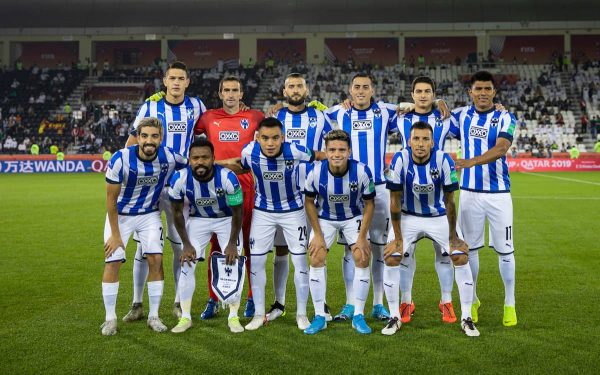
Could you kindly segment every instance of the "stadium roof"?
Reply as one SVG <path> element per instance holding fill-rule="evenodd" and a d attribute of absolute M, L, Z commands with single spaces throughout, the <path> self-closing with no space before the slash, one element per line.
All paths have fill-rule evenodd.
<path fill-rule="evenodd" d="M 163 27 L 176 28 L 180 27 L 259 26 L 269 26 L 282 31 L 298 31 L 295 26 L 349 25 L 427 23 L 535 22 L 570 21 L 597 21 L 600 13 L 600 1 L 592 0 L 548 1 L 538 0 L 451 0 L 370 0 L 366 1 L 348 0 L 281 0 L 277 1 L 257 0 L 233 0 L 225 1 L 203 0 L 19 0 L 15 1 L 2 1 L 0 17 L 0 28 L 69 28 L 104 27 Z"/>

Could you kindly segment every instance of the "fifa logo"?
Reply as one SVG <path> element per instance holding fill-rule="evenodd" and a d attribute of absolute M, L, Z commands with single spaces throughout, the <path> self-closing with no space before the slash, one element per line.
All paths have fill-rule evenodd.
<path fill-rule="evenodd" d="M 228 277 L 231 276 L 231 275 L 233 271 L 230 267 L 226 267 L 224 270 Z"/>
<path fill-rule="evenodd" d="M 249 128 L 249 124 L 250 125 L 248 120 L 246 119 L 242 119 L 240 122 L 241 127 L 245 130 Z"/>
<path fill-rule="evenodd" d="M 438 169 L 436 168 L 431 168 L 430 171 L 430 173 L 432 180 L 436 180 L 439 179 L 440 175 L 440 173 Z"/>

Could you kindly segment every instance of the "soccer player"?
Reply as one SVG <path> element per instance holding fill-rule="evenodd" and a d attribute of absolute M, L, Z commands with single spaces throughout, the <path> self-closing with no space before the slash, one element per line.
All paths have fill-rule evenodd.
<path fill-rule="evenodd" d="M 459 210 L 459 225 L 465 240 L 470 245 L 469 260 L 474 282 L 473 293 L 473 321 L 477 322 L 480 303 L 476 293 L 476 285 L 479 268 L 478 249 L 484 246 L 484 228 L 486 217 L 489 222 L 492 243 L 499 256 L 499 267 L 505 290 L 503 325 L 512 326 L 517 324 L 515 305 L 515 263 L 513 241 L 513 215 L 509 172 L 506 160 L 506 154 L 511 145 L 516 122 L 515 117 L 509 112 L 495 110 L 493 101 L 496 91 L 493 77 L 489 72 L 479 71 L 472 76 L 469 94 L 474 104 L 453 110 L 452 121 L 459 129 L 464 159 L 459 159 L 455 164 L 461 169 L 461 200 Z"/>
<path fill-rule="evenodd" d="M 352 158 L 368 166 L 372 173 L 376 187 L 375 206 L 373 219 L 369 228 L 372 256 L 372 263 L 371 267 L 374 291 L 372 317 L 382 320 L 389 319 L 389 313 L 383 305 L 383 248 L 386 243 L 389 229 L 389 195 L 385 190 L 385 180 L 384 171 L 386 167 L 385 157 L 388 133 L 399 131 L 392 120 L 396 112 L 396 106 L 380 102 L 376 104 L 372 99 L 374 92 L 372 79 L 368 74 L 359 73 L 354 76 L 350 83 L 349 92 L 353 106 L 346 110 L 342 105 L 337 105 L 325 111 L 332 121 L 336 121 L 339 128 L 347 132 L 350 136 L 351 142 Z M 354 265 L 352 261 L 353 257 L 350 249 L 346 247 L 343 262 L 343 272 L 346 289 L 346 303 L 339 314 L 334 318 L 338 320 L 347 320 L 352 319 L 355 310 L 353 285 L 354 279 Z"/>
<path fill-rule="evenodd" d="M 292 73 L 285 78 L 283 93 L 288 106 L 277 111 L 273 116 L 280 120 L 284 127 L 285 141 L 303 146 L 308 149 L 322 151 L 324 147 L 324 137 L 332 128 L 329 118 L 317 109 L 306 106 L 306 100 L 309 94 L 309 89 L 303 76 L 298 73 Z M 267 314 L 267 320 L 272 321 L 285 314 L 285 296 L 289 269 L 288 258 L 289 252 L 282 231 L 278 229 L 275 239 L 276 252 L 274 258 L 273 279 L 275 295 L 275 300 Z M 311 163 L 302 162 L 299 166 L 299 187 L 303 188 L 307 173 L 312 166 Z M 326 306 L 326 317 L 330 322 L 331 316 Z M 307 233 L 311 233 L 310 223 L 307 223 Z"/>
<path fill-rule="evenodd" d="M 414 261 L 416 242 L 425 237 L 429 238 L 438 243 L 441 256 L 449 256 L 454 264 L 456 281 L 458 286 L 461 303 L 461 328 L 467 336 L 480 336 L 471 319 L 471 308 L 473 281 L 468 261 L 468 246 L 457 237 L 454 191 L 458 190 L 458 181 L 453 161 L 448 154 L 434 148 L 433 137 L 433 130 L 429 124 L 419 121 L 411 126 L 409 147 L 395 154 L 390 167 L 391 177 L 387 184 L 390 194 L 390 212 L 395 238 L 385 247 L 385 258 L 384 287 L 392 317 L 382 331 L 383 335 L 393 335 L 401 326 L 399 306 L 400 265 L 405 266 Z"/>
<path fill-rule="evenodd" d="M 126 145 L 129 146 L 136 143 L 137 133 L 137 126 L 142 119 L 152 116 L 157 118 L 162 122 L 164 136 L 162 140 L 162 145 L 171 149 L 187 158 L 189 147 L 193 140 L 193 129 L 199 117 L 206 111 L 206 107 L 199 98 L 188 97 L 185 93 L 190 81 L 186 65 L 181 62 L 173 62 L 165 72 L 163 83 L 166 88 L 166 95 L 156 101 L 147 101 L 139 109 Z M 159 209 L 164 212 L 167 220 L 167 238 L 171 243 L 173 251 L 173 273 L 176 291 L 175 303 L 173 309 L 173 314 L 180 318 L 181 312 L 177 290 L 178 280 L 181 266 L 179 260 L 182 250 L 182 244 L 174 224 L 170 203 L 168 197 L 168 186 L 165 186 L 160 198 Z M 138 243 L 133 270 L 133 303 L 131 309 L 122 320 L 129 322 L 141 319 L 145 316 L 142 305 L 144 287 L 148 274 L 148 266 L 145 259 L 142 255 L 143 251 L 142 244 Z"/>
<path fill-rule="evenodd" d="M 240 78 L 233 76 L 223 77 L 219 85 L 219 96 L 223 103 L 223 108 L 206 111 L 200 119 L 195 129 L 196 134 L 205 134 L 214 146 L 217 163 L 222 160 L 227 160 L 233 158 L 240 158 L 243 147 L 253 141 L 260 121 L 265 117 L 262 112 L 255 110 L 240 110 L 240 102 L 243 96 L 243 90 Z M 246 266 L 249 283 L 251 274 L 250 245 L 249 241 L 254 203 L 254 181 L 251 174 L 241 174 L 237 176 L 242 188 L 243 196 L 243 219 L 242 228 L 244 253 L 246 257 Z M 211 276 L 209 264 L 208 282 L 209 298 L 205 309 L 201 315 L 201 319 L 209 319 L 215 316 L 218 310 L 218 300 L 212 289 L 210 282 Z M 252 317 L 254 313 L 254 305 L 250 286 L 244 317 Z M 220 251 L 219 243 L 214 237 L 211 241 L 211 251 Z"/>
<path fill-rule="evenodd" d="M 280 121 L 274 118 L 266 118 L 260 122 L 257 140 L 249 144 L 242 150 L 241 167 L 254 175 L 256 193 L 250 238 L 252 262 L 251 277 L 251 285 L 256 309 L 254 317 L 245 328 L 249 330 L 256 330 L 266 322 L 265 311 L 266 259 L 273 245 L 275 233 L 278 227 L 282 228 L 294 266 L 294 279 L 296 288 L 297 306 L 296 320 L 299 329 L 305 330 L 310 324 L 306 315 L 306 308 L 309 290 L 308 281 L 308 268 L 306 256 L 306 222 L 301 194 L 298 184 L 298 164 L 302 161 L 313 161 L 316 155 L 305 147 L 283 141 L 283 126 Z M 318 157 L 320 159 L 324 156 L 317 151 Z"/>
<path fill-rule="evenodd" d="M 162 223 L 158 209 L 158 204 L 162 189 L 175 170 L 185 167 L 187 160 L 170 149 L 162 146 L 163 128 L 161 121 L 150 117 L 139 121 L 136 131 L 138 144 L 116 152 L 111 159 L 106 173 L 107 189 L 107 216 L 104 233 L 104 245 L 105 265 L 102 281 L 102 291 L 106 313 L 105 321 L 101 328 L 102 335 L 113 335 L 117 333 L 116 301 L 119 287 L 119 272 L 121 263 L 125 262 L 125 248 L 131 234 L 135 232 L 138 236 L 149 267 L 148 284 L 148 292 L 150 307 L 147 324 L 156 332 L 162 332 L 167 329 L 158 316 L 158 310 L 163 292 L 164 280 L 162 257 L 164 240 Z"/>
<path fill-rule="evenodd" d="M 182 313 L 178 323 L 171 331 L 175 333 L 184 332 L 192 326 L 191 310 L 192 298 L 195 288 L 195 274 L 196 262 L 205 260 L 204 251 L 212 235 L 216 235 L 226 257 L 227 264 L 234 264 L 241 250 L 242 203 L 243 199 L 241 187 L 236 176 L 232 171 L 215 164 L 213 144 L 204 138 L 200 138 L 191 144 L 189 164 L 188 168 L 177 172 L 173 177 L 170 184 L 169 195 L 172 202 L 175 224 L 183 243 L 182 266 L 179 285 Z M 244 332 L 238 317 L 239 301 L 229 304 L 230 310 L 228 325 L 232 333 Z M 184 196 L 190 201 L 189 217 L 186 227 L 183 211 Z"/>
<path fill-rule="evenodd" d="M 349 136 L 345 131 L 337 129 L 328 133 L 325 138 L 327 160 L 316 164 L 306 178 L 304 192 L 307 197 L 305 204 L 306 213 L 313 229 L 311 233 L 309 246 L 310 266 L 309 283 L 315 311 L 315 317 L 308 328 L 303 331 L 307 334 L 315 334 L 327 327 L 325 307 L 326 283 L 325 261 L 327 253 L 334 240 L 336 232 L 341 231 L 352 250 L 355 266 L 354 288 L 356 297 L 353 303 L 355 307 L 352 323 L 354 329 L 361 334 L 369 334 L 371 330 L 364 318 L 364 306 L 369 292 L 370 276 L 369 272 L 370 248 L 367 237 L 374 210 L 375 186 L 371 172 L 365 164 L 349 159 L 351 153 Z M 318 209 L 313 199 L 318 198 Z"/>

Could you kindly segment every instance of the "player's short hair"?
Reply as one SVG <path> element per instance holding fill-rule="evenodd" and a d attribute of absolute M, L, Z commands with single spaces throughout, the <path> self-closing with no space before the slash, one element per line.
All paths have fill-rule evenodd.
<path fill-rule="evenodd" d="M 142 128 L 147 127 L 151 127 L 159 129 L 159 133 L 162 138 L 163 134 L 163 125 L 161 121 L 157 118 L 155 117 L 146 117 L 142 119 L 141 119 L 136 128 L 136 132 L 138 136 L 139 134 L 140 136 Z"/>
<path fill-rule="evenodd" d="M 354 75 L 351 80 L 351 86 L 352 84 L 356 78 L 367 78 L 371 81 L 371 85 L 374 86 L 375 84 L 374 78 L 369 74 L 364 72 L 361 72 Z"/>
<path fill-rule="evenodd" d="M 431 126 L 426 122 L 420 121 L 413 123 L 410 129 L 410 134 L 412 134 L 413 129 L 419 129 L 428 130 L 431 132 L 432 138 L 433 136 L 433 130 Z"/>
<path fill-rule="evenodd" d="M 197 148 L 206 147 L 210 149 L 212 155 L 214 156 L 214 146 L 207 138 L 201 137 L 192 142 L 192 143 L 189 148 L 190 153 L 193 148 Z"/>
<path fill-rule="evenodd" d="M 222 91 L 224 82 L 238 82 L 240 87 L 240 92 L 243 92 L 243 86 L 242 82 L 239 77 L 230 75 L 231 76 L 225 76 L 224 79 L 223 77 L 219 83 L 219 92 L 221 92 Z"/>
<path fill-rule="evenodd" d="M 349 148 L 351 147 L 350 137 L 347 132 L 341 129 L 335 129 L 330 131 L 324 136 L 325 143 L 326 147 L 327 145 L 330 141 L 341 141 L 346 142 Z"/>
<path fill-rule="evenodd" d="M 188 70 L 186 64 L 181 61 L 175 61 L 170 64 L 169 64 L 168 68 L 165 72 L 165 78 L 168 74 L 169 70 L 173 69 L 177 69 L 185 71 L 186 77 L 188 77 Z"/>
<path fill-rule="evenodd" d="M 265 128 L 273 128 L 278 127 L 282 132 L 283 130 L 283 125 L 279 119 L 271 117 L 267 117 L 260 122 L 258 126 L 258 130 L 259 130 L 264 127 Z"/>
<path fill-rule="evenodd" d="M 424 76 L 418 76 L 413 80 L 412 85 L 411 92 L 414 92 L 416 84 L 421 83 L 429 84 L 431 87 L 434 94 L 436 89 L 435 83 L 430 77 Z"/>
<path fill-rule="evenodd" d="M 475 73 L 471 77 L 470 81 L 471 87 L 476 81 L 491 82 L 492 82 L 492 84 L 495 88 L 495 83 L 493 75 L 490 72 L 486 71 L 479 71 Z"/>

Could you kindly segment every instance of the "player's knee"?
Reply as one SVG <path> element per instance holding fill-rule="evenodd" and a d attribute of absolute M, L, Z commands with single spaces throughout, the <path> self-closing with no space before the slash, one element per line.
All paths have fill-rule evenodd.
<path fill-rule="evenodd" d="M 467 254 L 456 252 L 458 253 L 454 253 L 450 256 L 454 266 L 462 266 L 467 264 L 469 259 Z"/>
<path fill-rule="evenodd" d="M 385 265 L 392 267 L 396 267 L 399 266 L 402 260 L 402 256 L 389 256 L 389 257 L 385 259 Z"/>
<path fill-rule="evenodd" d="M 162 270 L 162 254 L 147 254 L 146 258 L 148 263 L 149 271 L 151 272 L 159 270 Z"/>
<path fill-rule="evenodd" d="M 315 267 L 324 267 L 325 265 L 326 254 L 324 251 L 320 251 L 310 256 L 310 266 Z"/>
<path fill-rule="evenodd" d="M 276 251 L 275 251 L 277 256 L 284 256 L 289 254 L 289 250 L 287 246 L 276 246 Z"/>
<path fill-rule="evenodd" d="M 369 266 L 370 261 L 370 257 L 364 257 L 367 259 L 364 259 L 362 258 L 360 253 L 356 251 L 353 253 L 354 257 L 355 266 L 359 268 L 368 268 Z"/>

